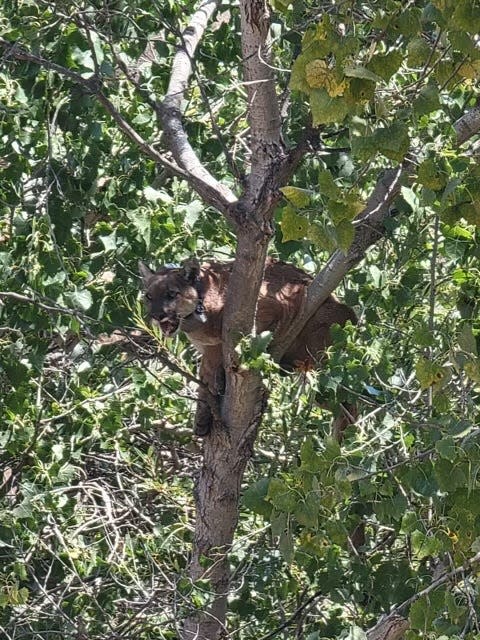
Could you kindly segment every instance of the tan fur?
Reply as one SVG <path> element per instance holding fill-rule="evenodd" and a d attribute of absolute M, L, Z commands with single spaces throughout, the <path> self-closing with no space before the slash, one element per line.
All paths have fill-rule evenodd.
<path fill-rule="evenodd" d="M 194 430 L 201 436 L 209 432 L 212 420 L 211 400 L 208 396 L 207 387 L 213 397 L 218 397 L 223 389 L 222 346 L 221 342 L 223 311 L 232 264 L 209 262 L 200 266 L 193 263 L 177 268 L 163 268 L 153 274 L 143 264 L 140 269 L 143 277 L 146 303 L 150 319 L 158 324 L 167 335 L 171 335 L 177 330 L 184 331 L 190 341 L 202 355 L 199 375 L 207 389 L 200 390 Z M 256 324 L 257 333 L 267 330 L 274 331 L 288 325 L 301 308 L 311 277 L 295 266 L 268 258 L 258 301 Z M 322 353 L 330 343 L 329 327 L 336 323 L 343 325 L 348 321 L 356 324 L 356 316 L 351 308 L 341 303 L 332 294 L 320 307 L 281 359 L 280 365 L 284 370 L 305 369 L 319 366 Z M 203 299 L 205 322 L 198 312 L 199 294 Z"/>

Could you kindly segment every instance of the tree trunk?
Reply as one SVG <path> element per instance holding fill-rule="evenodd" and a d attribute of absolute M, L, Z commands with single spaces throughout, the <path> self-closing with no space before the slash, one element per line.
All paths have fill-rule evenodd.
<path fill-rule="evenodd" d="M 215 424 L 210 434 L 205 438 L 203 464 L 195 486 L 196 522 L 192 557 L 189 571 L 192 580 L 208 579 L 215 598 L 206 611 L 193 613 L 186 619 L 181 640 L 215 640 L 226 635 L 225 624 L 230 573 L 228 559 L 238 519 L 241 483 L 247 462 L 252 456 L 254 443 L 266 404 L 266 395 L 259 373 L 240 367 L 234 348 L 241 334 L 249 334 L 253 324 L 259 290 L 262 279 L 269 238 L 269 233 L 256 233 L 256 244 L 249 224 L 238 235 L 237 255 L 231 277 L 224 315 L 224 356 L 226 379 L 226 388 L 221 410 L 222 422 Z M 243 304 L 239 304 L 235 292 L 245 292 L 245 282 L 249 283 L 248 291 L 242 298 Z"/>

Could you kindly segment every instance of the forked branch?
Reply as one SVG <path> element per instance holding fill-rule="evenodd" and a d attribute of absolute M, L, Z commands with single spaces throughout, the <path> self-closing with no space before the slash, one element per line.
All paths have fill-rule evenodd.
<path fill-rule="evenodd" d="M 400 191 L 402 181 L 411 165 L 410 160 L 404 160 L 403 164 L 395 169 L 387 169 L 377 183 L 364 210 L 358 215 L 355 221 L 356 230 L 353 242 L 347 254 L 337 250 L 332 254 L 324 267 L 317 275 L 308 288 L 303 310 L 283 332 L 276 335 L 271 350 L 273 357 L 279 359 L 298 335 L 313 314 L 339 284 L 345 275 L 362 260 L 367 249 L 383 237 L 385 233 L 384 223 L 390 214 L 390 207 Z M 461 145 L 480 131 L 480 107 L 474 107 L 453 124 L 457 134 L 457 145 Z"/>

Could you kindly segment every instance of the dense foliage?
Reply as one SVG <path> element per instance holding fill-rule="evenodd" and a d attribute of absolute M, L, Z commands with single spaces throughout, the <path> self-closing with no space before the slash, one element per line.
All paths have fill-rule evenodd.
<path fill-rule="evenodd" d="M 356 308 L 360 325 L 336 330 L 323 370 L 284 377 L 262 359 L 271 401 L 246 479 L 239 525 L 231 557 L 234 570 L 229 615 L 231 638 L 268 638 L 284 624 L 289 637 L 316 639 L 349 633 L 354 638 L 397 605 L 411 621 L 407 637 L 475 637 L 480 633 L 478 579 L 468 562 L 480 552 L 479 337 L 480 176 L 476 154 L 456 146 L 452 124 L 476 101 L 480 71 L 480 8 L 477 1 L 457 0 L 316 3 L 275 1 L 272 29 L 286 137 L 293 145 L 313 123 L 320 133 L 278 206 L 276 236 L 270 252 L 315 273 L 336 247 L 347 251 L 354 235 L 353 217 L 361 210 L 381 170 L 410 153 L 409 172 L 384 239 L 348 277 L 339 295 Z M 184 575 L 192 536 L 192 477 L 201 462 L 201 444 L 191 436 L 196 355 L 181 336 L 165 344 L 142 321 L 137 267 L 139 257 L 157 264 L 178 262 L 192 254 L 226 260 L 234 256 L 234 235 L 218 214 L 204 205 L 185 183 L 154 163 L 128 138 L 97 98 L 95 80 L 120 114 L 144 138 L 161 149 L 162 139 L 154 104 L 166 90 L 175 43 L 194 6 L 190 3 L 21 1 L 1 4 L 2 51 L 0 129 L 4 150 L 0 163 L 0 385 L 2 492 L 0 507 L 0 631 L 5 638 L 175 638 L 186 612 L 209 601 L 208 582 L 191 583 Z M 194 80 L 186 98 L 185 121 L 190 140 L 206 166 L 228 185 L 244 172 L 249 156 L 237 8 L 227 3 L 219 9 L 196 57 Z M 317 395 L 333 408 L 340 402 L 359 402 L 362 416 L 340 444 L 329 436 L 330 416 L 315 403 Z M 441 578 L 467 562 L 453 580 Z M 439 588 L 426 590 L 438 578 Z"/>

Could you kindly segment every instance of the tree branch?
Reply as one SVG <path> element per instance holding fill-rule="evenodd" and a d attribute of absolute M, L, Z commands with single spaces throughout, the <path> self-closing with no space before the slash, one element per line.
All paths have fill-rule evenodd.
<path fill-rule="evenodd" d="M 231 205 L 237 201 L 237 197 L 229 188 L 217 181 L 214 177 L 202 164 L 190 144 L 182 122 L 182 101 L 193 67 L 192 61 L 197 47 L 202 37 L 208 22 L 218 4 L 218 0 L 203 0 L 182 35 L 182 43 L 179 47 L 173 61 L 170 80 L 166 95 L 159 109 L 165 137 L 168 146 L 178 164 L 184 168 L 191 177 L 191 182 L 196 191 L 210 204 L 218 209 L 230 218 Z"/>
<path fill-rule="evenodd" d="M 319 307 L 339 284 L 348 271 L 360 262 L 363 258 L 367 249 L 378 241 L 385 234 L 384 223 L 390 213 L 390 207 L 393 201 L 399 193 L 402 181 L 411 165 L 410 161 L 406 159 L 403 164 L 395 169 L 387 169 L 379 180 L 369 199 L 367 206 L 357 217 L 354 222 L 356 229 L 354 240 L 347 254 L 337 250 L 332 254 L 324 267 L 314 279 L 308 288 L 303 310 L 284 331 L 275 335 L 271 348 L 271 353 L 276 360 L 280 359 L 311 317 Z M 463 144 L 480 130 L 480 106 L 473 108 L 456 121 L 454 127 L 457 133 L 457 145 Z M 288 172 L 288 163 L 285 168 Z"/>
<path fill-rule="evenodd" d="M 271 350 L 274 359 L 280 359 L 314 313 L 338 285 L 349 270 L 363 259 L 367 249 L 385 235 L 384 222 L 390 214 L 390 206 L 393 201 L 400 191 L 401 181 L 405 174 L 407 163 L 394 169 L 387 169 L 378 182 L 369 199 L 367 206 L 357 217 L 355 222 L 356 230 L 354 240 L 346 255 L 338 249 L 332 254 L 324 267 L 314 279 L 308 288 L 302 311 L 284 331 L 276 335 Z"/>
<path fill-rule="evenodd" d="M 409 627 L 408 621 L 400 615 L 406 609 L 419 599 L 428 595 L 439 587 L 446 583 L 454 581 L 458 576 L 462 576 L 467 572 L 471 572 L 480 561 L 480 552 L 466 561 L 463 565 L 443 574 L 426 587 L 395 607 L 387 616 L 382 619 L 373 627 L 367 631 L 368 640 L 399 640 Z"/>
<path fill-rule="evenodd" d="M 410 626 L 408 620 L 396 614 L 391 614 L 381 619 L 374 627 L 373 627 L 367 631 L 367 636 L 368 640 L 400 640 L 403 636 Z"/>
<path fill-rule="evenodd" d="M 429 586 L 418 592 L 402 603 L 394 608 L 390 613 L 389 616 L 401 613 L 408 607 L 421 598 L 428 595 L 433 591 L 447 582 L 451 582 L 467 572 L 471 572 L 478 563 L 480 563 L 480 551 L 471 558 L 466 560 L 464 564 L 450 571 L 448 571 L 441 575 L 429 585 Z"/>
<path fill-rule="evenodd" d="M 457 120 L 453 125 L 457 135 L 457 145 L 460 146 L 463 144 L 474 135 L 480 131 L 480 104 L 471 109 Z"/>
<path fill-rule="evenodd" d="M 270 64 L 271 50 L 269 34 L 270 16 L 267 3 L 262 0 L 240 0 L 242 35 L 243 74 L 248 96 L 248 118 L 250 126 L 251 154 L 251 172 L 249 177 L 247 199 L 252 205 L 264 189 L 265 178 L 270 175 L 272 166 L 278 163 L 285 156 L 281 136 L 281 121 L 275 86 L 275 80 L 272 67 Z"/>
<path fill-rule="evenodd" d="M 94 76 L 90 78 L 84 78 L 80 74 L 53 62 L 39 55 L 34 54 L 21 47 L 16 43 L 12 43 L 0 38 L 0 48 L 5 59 L 11 58 L 16 60 L 30 62 L 57 73 L 62 76 L 85 88 L 87 92 L 95 96 L 117 124 L 119 128 L 145 155 L 166 168 L 175 175 L 186 180 L 190 180 L 190 175 L 177 165 L 169 161 L 141 137 L 125 119 L 101 90 L 100 78 Z"/>

